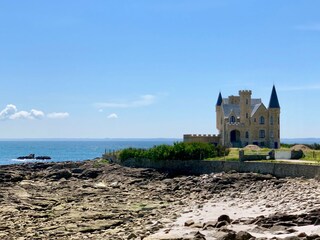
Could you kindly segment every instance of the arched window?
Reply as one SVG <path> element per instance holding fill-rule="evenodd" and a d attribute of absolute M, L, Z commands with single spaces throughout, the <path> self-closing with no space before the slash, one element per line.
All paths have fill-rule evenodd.
<path fill-rule="evenodd" d="M 270 118 L 270 125 L 273 125 L 273 122 L 274 120 L 272 115 Z"/>
<path fill-rule="evenodd" d="M 249 136 L 249 134 L 248 130 L 245 134 L 245 136 L 248 140 Z"/>
<path fill-rule="evenodd" d="M 259 133 L 259 138 L 265 138 L 265 130 L 260 130 Z"/>
<path fill-rule="evenodd" d="M 265 119 L 262 115 L 260 118 L 260 124 L 265 124 Z"/>
<path fill-rule="evenodd" d="M 230 123 L 235 123 L 236 121 L 236 120 L 235 116 L 231 116 L 230 119 Z"/>

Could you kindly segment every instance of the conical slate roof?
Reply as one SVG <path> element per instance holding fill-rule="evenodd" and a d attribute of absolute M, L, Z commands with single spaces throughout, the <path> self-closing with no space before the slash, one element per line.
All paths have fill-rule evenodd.
<path fill-rule="evenodd" d="M 275 86 L 273 86 L 272 92 L 269 104 L 269 109 L 272 108 L 280 108 L 280 104 L 279 103 L 277 94 Z"/>
<path fill-rule="evenodd" d="M 221 106 L 222 104 L 223 99 L 222 98 L 221 92 L 219 92 L 218 100 L 217 101 L 216 106 Z"/>

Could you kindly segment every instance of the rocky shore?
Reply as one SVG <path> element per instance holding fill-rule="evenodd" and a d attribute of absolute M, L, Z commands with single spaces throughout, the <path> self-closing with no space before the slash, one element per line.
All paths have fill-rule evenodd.
<path fill-rule="evenodd" d="M 270 239 L 320 239 L 320 185 L 317 179 L 277 179 L 269 175 L 230 173 L 223 173 L 198 176 L 172 176 L 149 169 L 132 169 L 96 160 L 95 161 L 52 163 L 38 163 L 4 166 L 0 166 L 0 239 L 144 239 L 148 240 L 155 239 L 237 239 L 242 240 L 259 238 Z"/>

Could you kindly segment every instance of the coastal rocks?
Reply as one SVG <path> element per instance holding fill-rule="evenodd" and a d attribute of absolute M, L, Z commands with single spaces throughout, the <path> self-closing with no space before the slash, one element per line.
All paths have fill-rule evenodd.
<path fill-rule="evenodd" d="M 260 226 L 266 227 L 267 228 L 271 228 L 275 226 L 293 227 L 298 226 L 319 225 L 320 225 L 320 208 L 311 211 L 307 213 L 299 214 L 298 215 L 290 214 L 291 215 L 285 214 L 277 213 L 268 217 L 258 217 L 258 218 L 251 221 Z"/>
<path fill-rule="evenodd" d="M 56 163 L 39 163 L 4 166 L 0 166 L 0 239 L 131 239 L 135 240 L 164 239 L 218 239 L 247 240 L 253 238 L 254 232 L 229 229 L 237 225 L 249 223 L 261 229 L 263 235 L 264 231 L 299 235 L 300 231 L 294 232 L 286 225 L 293 224 L 304 226 L 308 224 L 318 225 L 320 204 L 318 198 L 320 191 L 319 183 L 314 180 L 292 179 L 277 179 L 269 175 L 231 173 L 209 174 L 198 176 L 175 176 L 149 169 L 139 169 L 127 168 L 112 164 L 107 164 L 97 160 L 93 161 Z M 211 211 L 208 218 L 201 219 L 199 215 L 212 202 L 224 203 L 223 207 L 214 218 Z M 252 205 L 257 205 L 256 211 L 265 211 L 264 217 L 255 216 L 250 219 L 245 218 L 241 215 Z M 192 216 L 182 221 L 183 233 L 174 233 L 176 225 L 175 221 L 184 214 L 188 214 Z M 231 207 L 240 207 L 245 210 L 235 215 L 227 212 Z M 303 238 L 313 238 L 312 234 L 308 233 Z M 274 214 L 281 211 L 287 214 Z M 274 211 L 271 216 L 268 211 Z"/>

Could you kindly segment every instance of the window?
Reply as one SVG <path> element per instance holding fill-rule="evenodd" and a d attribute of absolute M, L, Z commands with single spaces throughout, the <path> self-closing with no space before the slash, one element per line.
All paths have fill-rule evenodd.
<path fill-rule="evenodd" d="M 256 118 L 254 118 L 254 122 L 256 122 Z"/>
<path fill-rule="evenodd" d="M 273 120 L 274 122 L 273 117 L 274 116 L 271 116 L 270 119 L 270 125 L 273 125 Z"/>
<path fill-rule="evenodd" d="M 265 119 L 262 115 L 260 118 L 260 124 L 265 124 Z"/>
<path fill-rule="evenodd" d="M 265 130 L 260 130 L 259 133 L 259 137 L 261 138 L 265 138 Z"/>
<path fill-rule="evenodd" d="M 246 105 L 248 105 L 248 99 L 246 99 Z"/>
<path fill-rule="evenodd" d="M 230 123 L 235 123 L 236 122 L 236 118 L 233 116 L 231 116 L 230 119 Z"/>
<path fill-rule="evenodd" d="M 245 136 L 248 140 L 249 136 L 249 134 L 248 130 L 245 134 Z"/>
<path fill-rule="evenodd" d="M 280 120 L 278 116 L 278 126 L 280 124 Z"/>
<path fill-rule="evenodd" d="M 248 120 L 248 113 L 246 113 L 246 117 Z"/>
<path fill-rule="evenodd" d="M 270 131 L 270 137 L 273 138 L 274 138 L 274 135 L 273 131 Z"/>

